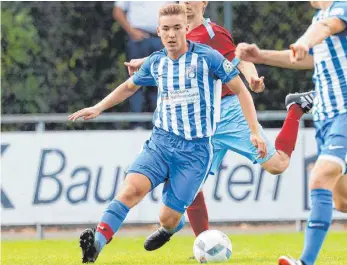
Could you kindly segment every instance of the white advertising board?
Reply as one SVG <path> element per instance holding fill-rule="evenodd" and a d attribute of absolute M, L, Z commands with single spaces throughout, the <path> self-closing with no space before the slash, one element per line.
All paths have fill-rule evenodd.
<path fill-rule="evenodd" d="M 150 135 L 150 131 L 85 131 L 81 132 L 47 132 L 43 133 L 29 132 L 2 133 L 1 152 L 1 172 L 2 178 L 1 189 L 2 225 L 31 224 L 66 224 L 98 222 L 100 216 L 110 200 L 114 197 L 121 187 L 127 167 L 131 164 Z M 255 165 L 242 156 L 229 152 L 225 158 L 218 174 L 209 177 L 204 187 L 205 195 L 208 206 L 210 220 L 215 222 L 222 221 L 267 221 L 307 219 L 309 206 L 305 164 L 316 154 L 316 148 L 313 130 L 308 129 L 300 133 L 296 149 L 293 154 L 290 167 L 282 175 L 274 176 L 263 171 L 259 165 Z M 161 201 L 161 185 L 153 191 L 138 205 L 131 210 L 125 222 L 133 223 L 157 222 Z M 275 139 L 278 129 L 267 129 L 269 139 Z M 335 212 L 333 217 L 347 219 L 347 215 Z"/>

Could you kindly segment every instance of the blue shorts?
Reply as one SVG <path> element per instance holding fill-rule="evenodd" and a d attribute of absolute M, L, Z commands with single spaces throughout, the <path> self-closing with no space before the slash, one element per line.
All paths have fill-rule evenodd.
<path fill-rule="evenodd" d="M 254 163 L 262 164 L 268 160 L 275 154 L 276 150 L 272 142 L 270 142 L 260 124 L 259 125 L 259 130 L 267 145 L 267 156 L 263 158 L 258 158 L 258 153 L 257 148 L 254 147 L 250 140 L 250 132 L 248 124 L 243 114 L 240 103 L 236 95 L 223 97 L 221 104 L 221 116 L 220 121 L 217 125 L 216 131 L 212 139 L 214 151 L 213 161 L 211 169 L 211 174 L 215 174 L 217 171 L 227 151 L 230 150 L 246 157 Z"/>
<path fill-rule="evenodd" d="M 316 138 L 318 150 L 318 159 L 323 159 L 332 161 L 336 162 L 341 165 L 342 171 L 343 174 L 347 173 L 346 169 L 347 161 L 347 114 L 342 114 L 333 118 L 322 121 L 316 121 L 314 122 L 316 130 Z"/>
<path fill-rule="evenodd" d="M 183 214 L 188 206 L 192 203 L 203 184 L 207 176 L 211 166 L 212 158 L 212 147 L 211 138 L 204 138 L 193 140 L 187 140 L 183 138 L 167 132 L 161 129 L 154 127 L 151 137 L 144 145 L 143 149 L 133 164 L 129 167 L 128 173 L 133 172 L 143 174 L 151 181 L 152 189 L 165 182 L 162 199 L 164 204 L 170 208 Z"/>

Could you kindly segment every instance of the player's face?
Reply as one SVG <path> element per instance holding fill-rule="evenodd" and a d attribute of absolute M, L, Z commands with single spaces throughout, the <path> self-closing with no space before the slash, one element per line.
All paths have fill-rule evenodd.
<path fill-rule="evenodd" d="M 203 14 L 207 4 L 207 1 L 181 1 L 180 3 L 185 5 L 186 9 L 187 17 L 203 16 Z"/>
<path fill-rule="evenodd" d="M 166 16 L 161 16 L 159 19 L 159 27 L 157 28 L 158 34 L 161 40 L 167 51 L 172 52 L 176 52 L 184 49 L 186 44 L 186 35 L 188 31 L 187 18 L 183 15 L 170 15 Z"/>

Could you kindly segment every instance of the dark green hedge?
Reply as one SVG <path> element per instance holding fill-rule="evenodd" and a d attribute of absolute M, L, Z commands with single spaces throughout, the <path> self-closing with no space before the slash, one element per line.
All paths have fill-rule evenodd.
<path fill-rule="evenodd" d="M 125 59 L 124 50 L 124 42 L 125 34 L 113 20 L 112 15 L 113 2 L 2 2 L 1 16 L 2 20 L 2 54 L 1 58 L 2 64 L 1 76 L 2 80 L 2 113 L 8 114 L 19 113 L 65 113 L 96 103 L 127 77 L 123 63 Z M 310 23 L 314 11 L 307 2 L 233 2 L 233 35 L 236 42 L 244 41 L 257 43 L 260 47 L 282 49 L 287 47 L 303 33 Z M 311 79 L 311 71 L 294 71 L 262 66 L 258 66 L 258 70 L 266 77 L 267 90 L 263 95 L 255 95 L 258 110 L 284 109 L 283 100 L 288 92 L 308 90 L 312 88 Z M 116 108 L 117 111 L 127 111 L 128 107 L 126 102 Z M 224 12 L 221 7 L 220 13 Z"/>

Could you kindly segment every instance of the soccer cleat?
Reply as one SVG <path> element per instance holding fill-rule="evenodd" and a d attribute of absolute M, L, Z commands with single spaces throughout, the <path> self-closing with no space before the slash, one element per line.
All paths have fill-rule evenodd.
<path fill-rule="evenodd" d="M 88 228 L 83 231 L 80 236 L 80 246 L 82 250 L 82 263 L 94 263 L 98 257 L 99 253 L 95 244 L 95 229 L 92 229 Z"/>
<path fill-rule="evenodd" d="M 278 265 L 306 265 L 300 260 L 296 260 L 292 258 L 286 256 L 282 256 L 280 257 L 279 257 L 278 261 Z"/>
<path fill-rule="evenodd" d="M 149 236 L 147 238 L 144 244 L 144 248 L 148 251 L 152 251 L 157 249 L 161 247 L 167 242 L 169 241 L 172 235 L 167 232 L 161 227 L 162 228 L 160 228 Z"/>
<path fill-rule="evenodd" d="M 300 106 L 304 113 L 308 113 L 312 108 L 313 106 L 313 102 L 315 94 L 314 90 L 309 92 L 301 93 L 288 94 L 285 99 L 285 103 L 287 110 L 294 104 L 298 104 Z"/>

